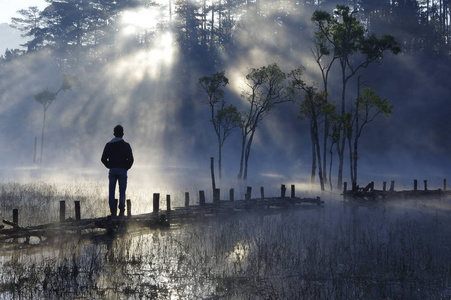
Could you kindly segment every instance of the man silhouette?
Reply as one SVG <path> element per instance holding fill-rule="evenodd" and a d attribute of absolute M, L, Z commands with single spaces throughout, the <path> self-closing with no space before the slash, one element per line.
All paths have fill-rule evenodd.
<path fill-rule="evenodd" d="M 109 204 L 111 216 L 116 216 L 117 212 L 117 208 L 115 198 L 116 183 L 119 182 L 119 206 L 120 212 L 119 216 L 124 216 L 125 208 L 125 196 L 127 184 L 127 171 L 132 167 L 134 160 L 131 147 L 128 143 L 123 140 L 124 131 L 122 125 L 117 125 L 114 129 L 114 138 L 106 144 L 101 159 L 102 163 L 109 169 Z"/>

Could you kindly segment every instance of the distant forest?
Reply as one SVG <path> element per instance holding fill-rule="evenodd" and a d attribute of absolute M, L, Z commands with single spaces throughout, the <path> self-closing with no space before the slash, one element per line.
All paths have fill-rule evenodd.
<path fill-rule="evenodd" d="M 290 27 L 294 30 L 303 30 L 305 20 L 298 20 L 293 17 L 300 11 L 321 9 L 331 11 L 338 2 L 332 0 L 282 0 L 278 1 L 268 0 L 166 0 L 163 4 L 149 0 L 72 0 L 46 1 L 50 4 L 41 12 L 35 7 L 24 8 L 18 12 L 22 17 L 12 18 L 11 24 L 30 40 L 23 45 L 25 50 L 9 49 L 1 57 L 3 63 L 31 52 L 47 49 L 67 68 L 81 60 L 105 62 L 135 49 L 146 47 L 151 43 L 158 32 L 171 30 L 175 34 L 182 61 L 188 61 L 200 67 L 204 65 L 221 67 L 221 51 L 233 56 L 238 55 L 236 34 L 247 28 L 246 23 L 271 22 L 278 26 Z M 403 52 L 419 53 L 450 56 L 450 40 L 451 0 L 349 0 L 339 2 L 358 10 L 358 17 L 371 33 L 381 34 L 389 32 L 401 43 Z M 126 46 L 117 40 L 118 22 L 124 11 L 143 7 L 149 12 L 146 18 L 153 19 L 154 25 L 151 29 L 145 26 L 128 38 Z"/>

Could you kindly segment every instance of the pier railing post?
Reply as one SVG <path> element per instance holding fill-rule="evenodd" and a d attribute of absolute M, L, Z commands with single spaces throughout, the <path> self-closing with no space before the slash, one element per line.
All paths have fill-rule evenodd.
<path fill-rule="evenodd" d="M 443 190 L 446 191 L 447 189 L 447 182 L 446 177 L 443 181 Z"/>
<path fill-rule="evenodd" d="M 252 191 L 252 187 L 248 186 L 247 187 L 247 188 L 245 196 L 245 200 L 250 200 L 251 198 Z"/>
<path fill-rule="evenodd" d="M 158 193 L 154 193 L 153 196 L 153 211 L 154 213 L 158 213 L 159 211 L 159 206 L 160 194 Z"/>
<path fill-rule="evenodd" d="M 264 187 L 262 187 L 260 188 L 261 196 L 261 200 L 264 200 L 265 196 L 264 189 Z"/>
<path fill-rule="evenodd" d="M 127 212 L 127 217 L 130 218 L 132 214 L 131 213 L 131 200 L 129 199 L 126 200 Z"/>
<path fill-rule="evenodd" d="M 229 200 L 232 202 L 234 202 L 234 190 L 232 187 L 229 191 Z"/>
<path fill-rule="evenodd" d="M 418 186 L 418 182 L 415 178 L 414 183 L 414 191 L 417 191 Z"/>
<path fill-rule="evenodd" d="M 171 211 L 171 197 L 170 195 L 166 195 L 166 202 L 167 212 Z"/>
<path fill-rule="evenodd" d="M 185 192 L 185 207 L 188 207 L 189 205 L 190 199 L 189 192 Z"/>
<path fill-rule="evenodd" d="M 286 187 L 283 183 L 281 186 L 281 198 L 285 198 L 286 191 Z"/>
<path fill-rule="evenodd" d="M 74 202 L 75 206 L 75 219 L 77 220 L 81 220 L 81 212 L 80 201 L 76 201 Z"/>
<path fill-rule="evenodd" d="M 428 190 L 427 181 L 428 180 L 424 180 L 424 190 L 427 191 Z"/>
<path fill-rule="evenodd" d="M 65 201 L 63 200 L 64 201 L 60 201 L 60 222 L 63 222 L 64 221 L 66 217 L 65 216 L 66 211 L 64 210 L 66 209 L 65 205 Z"/>
<path fill-rule="evenodd" d="M 199 191 L 199 204 L 202 206 L 206 205 L 205 204 L 205 192 L 203 191 Z"/>
<path fill-rule="evenodd" d="M 18 209 L 13 209 L 13 223 L 16 223 L 14 224 L 19 225 L 19 216 Z"/>
<path fill-rule="evenodd" d="M 295 185 L 291 185 L 291 199 L 294 199 L 295 197 Z"/>
<path fill-rule="evenodd" d="M 216 188 L 214 189 L 213 202 L 217 203 L 220 202 L 220 189 L 218 188 Z"/>
<path fill-rule="evenodd" d="M 393 179 L 390 184 L 390 190 L 388 191 L 393 192 L 394 192 L 395 182 Z"/>

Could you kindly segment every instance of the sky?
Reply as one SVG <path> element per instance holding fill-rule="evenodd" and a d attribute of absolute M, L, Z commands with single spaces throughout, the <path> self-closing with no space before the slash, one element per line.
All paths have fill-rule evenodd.
<path fill-rule="evenodd" d="M 17 12 L 18 10 L 27 8 L 31 6 L 36 6 L 41 9 L 42 9 L 48 4 L 43 0 L 0 0 L 0 24 L 3 23 L 10 23 L 11 18 L 17 16 Z"/>

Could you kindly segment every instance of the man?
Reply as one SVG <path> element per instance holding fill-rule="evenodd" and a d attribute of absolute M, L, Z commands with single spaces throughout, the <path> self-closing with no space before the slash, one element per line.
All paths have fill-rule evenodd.
<path fill-rule="evenodd" d="M 125 208 L 125 196 L 127 184 L 127 171 L 132 167 L 134 160 L 131 147 L 128 143 L 123 140 L 124 131 L 122 125 L 117 125 L 114 129 L 114 138 L 106 144 L 101 159 L 102 163 L 109 169 L 109 203 L 111 214 L 112 216 L 116 216 L 117 212 L 115 197 L 116 182 L 119 182 L 119 206 L 120 212 L 119 216 L 124 216 Z"/>

